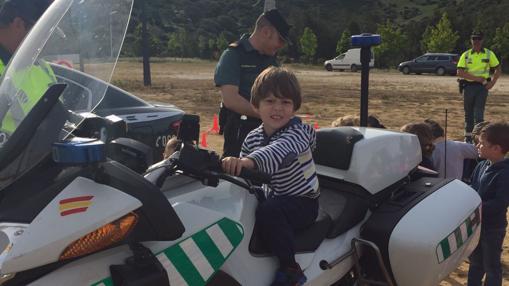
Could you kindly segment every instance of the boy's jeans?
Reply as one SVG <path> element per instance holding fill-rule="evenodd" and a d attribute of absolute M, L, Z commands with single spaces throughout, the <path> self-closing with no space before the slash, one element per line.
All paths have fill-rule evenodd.
<path fill-rule="evenodd" d="M 303 197 L 283 196 L 281 197 L 270 197 L 264 202 L 259 205 L 256 211 L 256 217 L 257 223 L 260 228 L 260 233 L 263 240 L 267 245 L 275 256 L 279 258 L 280 267 L 284 269 L 292 266 L 296 263 L 294 258 L 295 252 L 294 234 L 296 230 L 306 228 L 314 223 L 318 213 L 318 199 L 314 199 Z"/>
<path fill-rule="evenodd" d="M 465 87 L 464 94 L 464 100 L 465 122 L 465 135 L 469 137 L 471 133 L 475 124 L 484 121 L 484 112 L 485 108 L 486 100 L 488 96 L 488 90 L 484 86 L 479 84 L 480 85 L 472 85 Z"/>
<path fill-rule="evenodd" d="M 468 286 L 482 286 L 481 281 L 485 273 L 486 275 L 485 283 L 482 285 L 489 286 L 498 286 L 502 285 L 502 273 L 501 256 L 503 243 L 506 232 L 505 228 L 498 229 L 487 229 L 489 230 L 482 229 L 479 244 L 471 255 L 470 258 L 470 265 L 468 273 Z"/>

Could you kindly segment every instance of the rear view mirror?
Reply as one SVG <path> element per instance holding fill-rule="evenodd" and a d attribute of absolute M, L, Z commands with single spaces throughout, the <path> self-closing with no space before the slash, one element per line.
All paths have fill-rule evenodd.
<path fill-rule="evenodd" d="M 199 124 L 200 119 L 198 115 L 185 114 L 182 119 L 182 121 L 180 125 L 177 137 L 180 140 L 184 142 L 192 141 L 198 142 L 199 136 L 200 126 L 200 122 Z"/>

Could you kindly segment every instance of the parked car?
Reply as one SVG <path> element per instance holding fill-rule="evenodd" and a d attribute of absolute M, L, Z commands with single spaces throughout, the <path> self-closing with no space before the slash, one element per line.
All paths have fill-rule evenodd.
<path fill-rule="evenodd" d="M 459 57 L 457 54 L 443 53 L 427 53 L 410 61 L 406 61 L 399 64 L 398 70 L 404 74 L 417 73 L 415 74 L 428 73 L 434 73 L 441 76 L 447 74 L 456 75 L 456 67 Z"/>
<path fill-rule="evenodd" d="M 184 111 L 171 104 L 162 105 L 149 103 L 128 92 L 121 89 L 113 85 L 102 81 L 78 70 L 69 68 L 56 64 L 52 64 L 52 68 L 59 82 L 65 83 L 68 85 L 62 96 L 64 100 L 78 100 L 82 106 L 77 106 L 77 111 L 84 110 L 91 110 L 94 103 L 92 101 L 93 96 L 88 88 L 91 82 L 96 85 L 107 85 L 105 96 L 99 104 L 94 110 L 94 113 L 100 116 L 116 115 L 124 120 L 127 125 L 127 132 L 126 137 L 143 143 L 147 146 L 152 149 L 152 157 L 153 161 L 158 161 L 162 159 L 162 155 L 167 141 L 177 133 Z M 72 95 L 80 94 L 82 98 L 76 98 L 76 96 L 67 96 L 67 94 Z"/>
<path fill-rule="evenodd" d="M 362 65 L 360 59 L 360 48 L 353 48 L 344 53 L 339 55 L 333 59 L 324 62 L 324 68 L 328 71 L 338 70 L 343 71 L 348 69 L 354 72 L 358 70 Z M 374 56 L 372 52 L 372 56 L 369 64 L 370 68 L 374 66 Z"/>

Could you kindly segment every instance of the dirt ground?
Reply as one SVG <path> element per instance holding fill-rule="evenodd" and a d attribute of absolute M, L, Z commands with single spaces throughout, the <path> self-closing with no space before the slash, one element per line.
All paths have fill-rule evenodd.
<path fill-rule="evenodd" d="M 387 128 L 396 130 L 406 123 L 420 121 L 426 118 L 432 118 L 444 126 L 447 111 L 447 127 L 448 137 L 461 140 L 463 136 L 463 127 L 464 117 L 462 96 L 458 93 L 456 77 L 428 75 L 403 75 L 394 71 L 381 71 L 375 70 L 370 73 L 369 106 L 369 113 L 376 115 Z M 151 64 L 152 78 L 152 87 L 143 87 L 143 77 L 142 66 L 140 62 L 123 60 L 119 62 L 113 81 L 117 85 L 151 102 L 172 103 L 187 112 L 200 115 L 202 135 L 212 127 L 213 115 L 217 113 L 220 100 L 218 89 L 214 87 L 213 78 L 215 62 L 191 60 L 158 60 Z M 303 105 L 298 113 L 307 115 L 307 122 L 323 127 L 328 127 L 335 118 L 350 114 L 359 114 L 360 98 L 360 73 L 342 72 L 327 72 L 320 67 L 291 65 L 286 66 L 295 72 L 301 84 L 304 96 Z M 509 76 L 502 76 L 491 91 L 485 111 L 485 120 L 509 120 Z M 469 263 L 463 263 L 459 268 L 440 284 L 441 286 L 452 285 L 466 285 L 466 277 Z M 505 238 L 503 254 L 504 286 L 509 286 L 509 236 Z M 222 152 L 222 136 L 207 134 L 206 138 L 208 148 Z"/>

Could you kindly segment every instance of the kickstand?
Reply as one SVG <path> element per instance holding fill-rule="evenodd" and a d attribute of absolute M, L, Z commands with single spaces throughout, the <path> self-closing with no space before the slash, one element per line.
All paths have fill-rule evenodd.
<path fill-rule="evenodd" d="M 356 271 L 358 275 L 358 281 L 361 286 L 370 285 L 395 286 L 386 268 L 380 251 L 377 245 L 370 241 L 356 238 L 351 241 L 352 247 L 355 264 Z M 357 247 L 359 245 L 363 245 L 372 248 L 375 252 L 377 257 L 378 263 L 384 277 L 385 281 L 378 281 L 365 278 L 362 276 L 361 267 L 359 262 L 360 258 Z"/>

